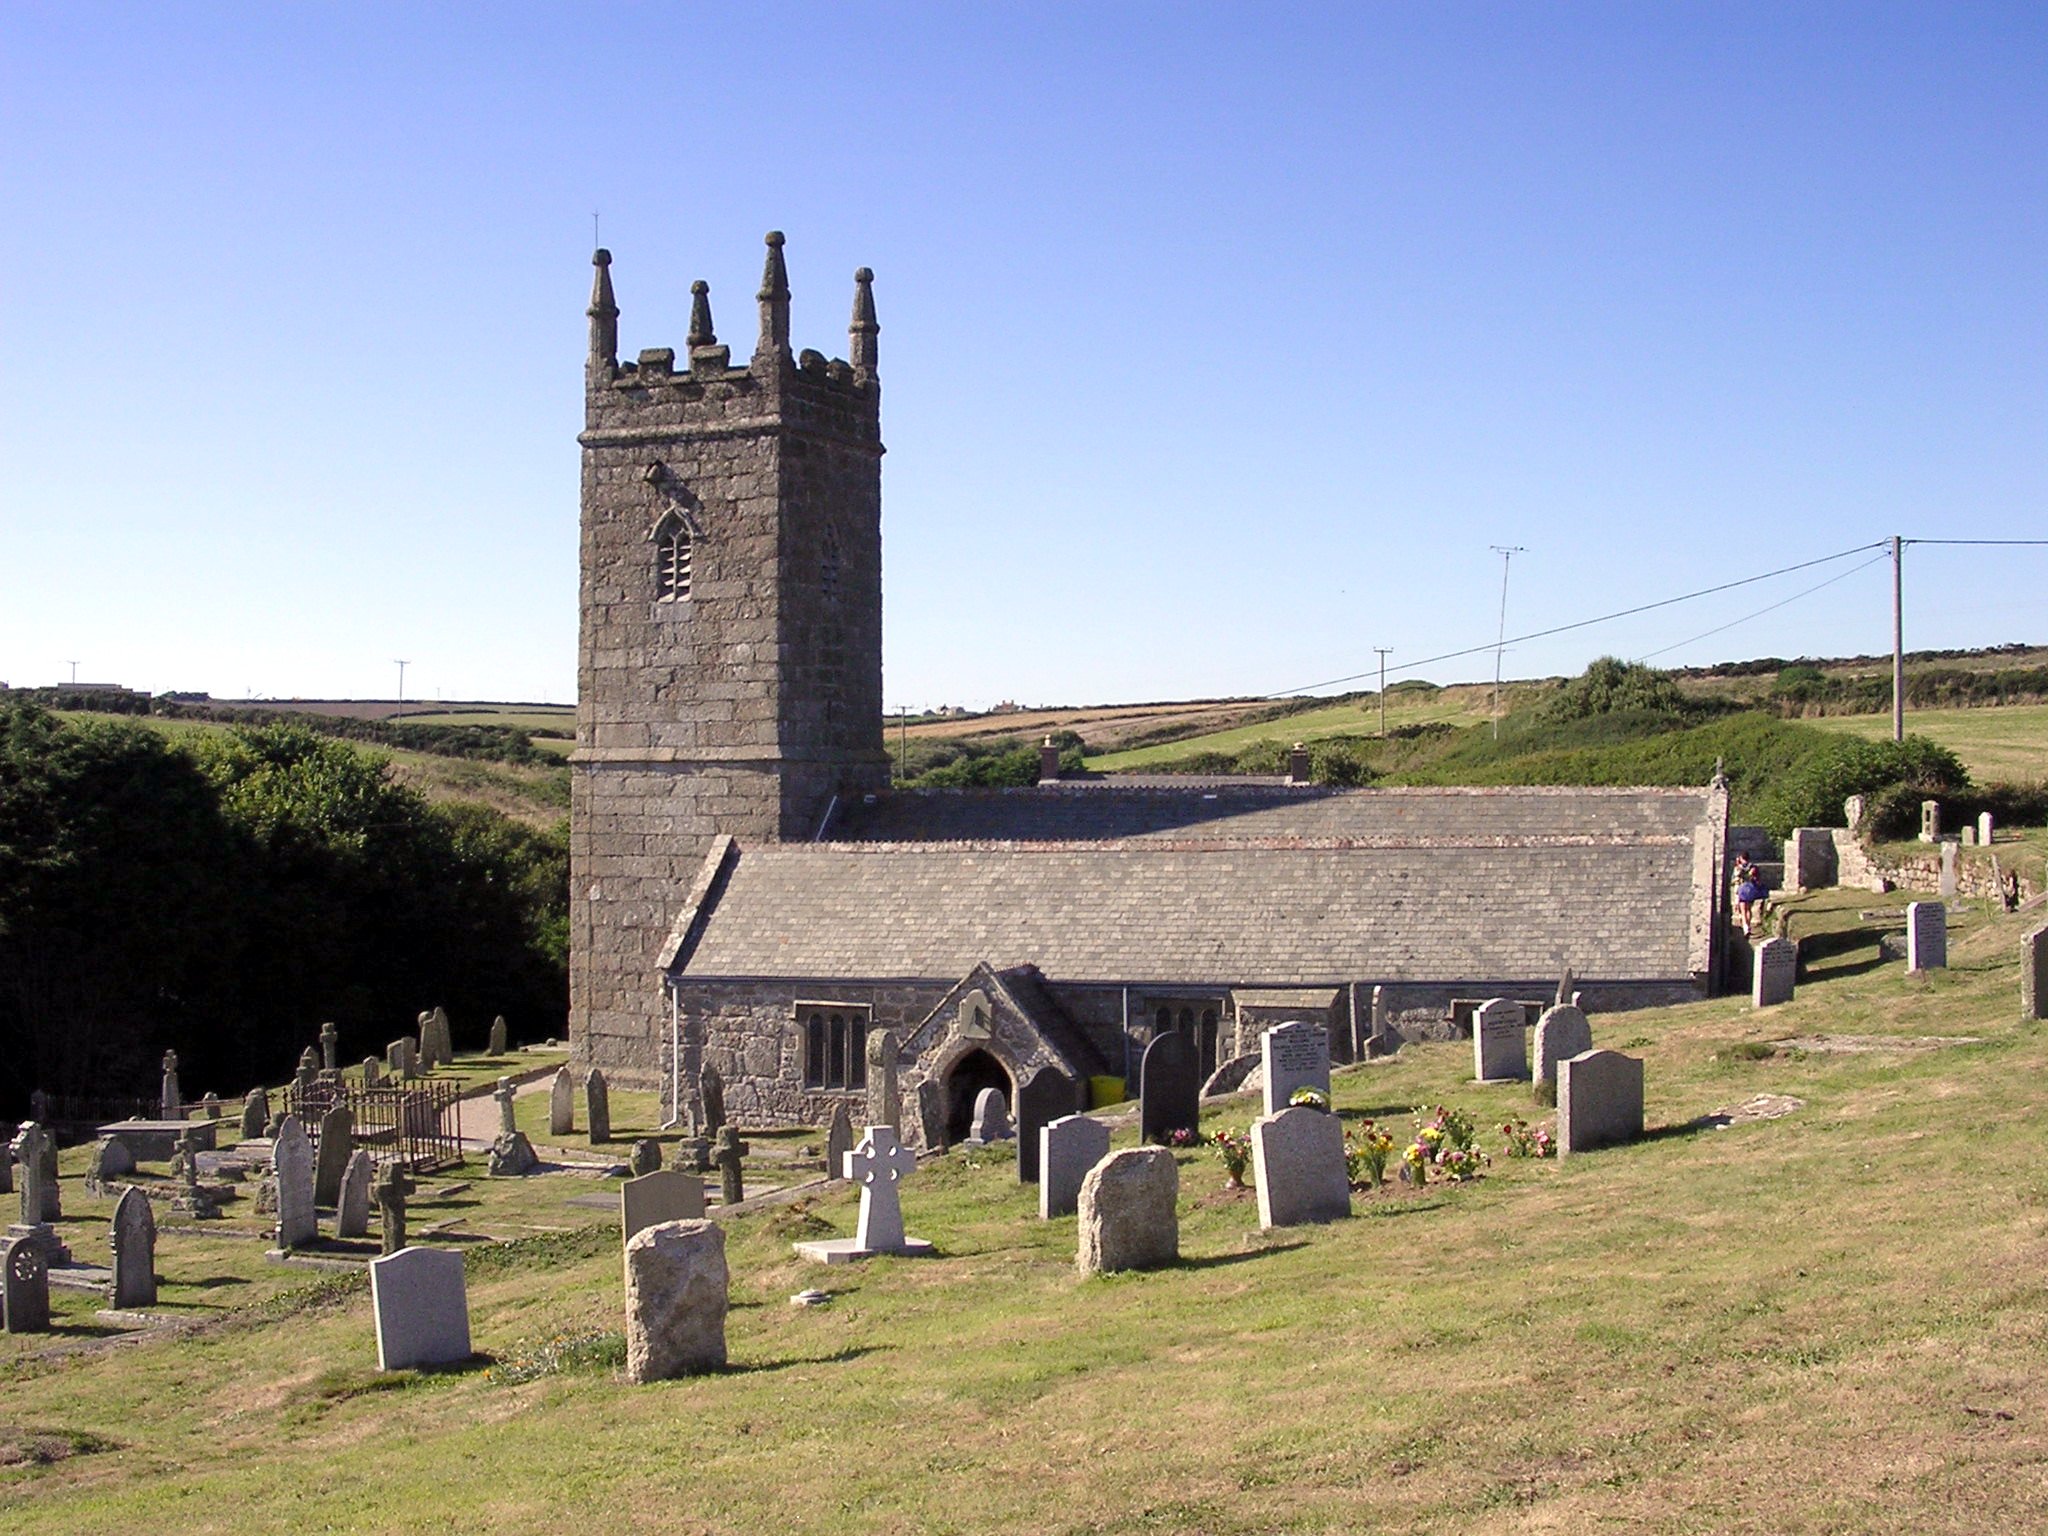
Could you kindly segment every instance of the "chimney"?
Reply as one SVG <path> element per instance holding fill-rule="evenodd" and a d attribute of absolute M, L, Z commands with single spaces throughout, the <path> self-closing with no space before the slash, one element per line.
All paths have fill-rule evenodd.
<path fill-rule="evenodd" d="M 1310 752 L 1304 743 L 1296 742 L 1290 751 L 1288 758 L 1288 779 L 1290 783 L 1303 784 L 1310 782 L 1311 774 Z"/>
<path fill-rule="evenodd" d="M 1060 750 L 1049 735 L 1040 746 L 1039 782 L 1047 782 L 1059 779 L 1061 773 Z"/>

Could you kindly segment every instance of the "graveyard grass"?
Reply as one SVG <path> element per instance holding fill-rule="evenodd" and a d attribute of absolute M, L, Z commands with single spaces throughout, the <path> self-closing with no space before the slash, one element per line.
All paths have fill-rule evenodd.
<path fill-rule="evenodd" d="M 1951 971 L 1913 979 L 1878 959 L 1872 910 L 1904 900 L 1831 891 L 1788 903 L 1810 959 L 1793 1003 L 1757 1013 L 1740 997 L 1592 1020 L 1595 1043 L 1647 1058 L 1649 1138 L 1561 1163 L 1502 1159 L 1496 1124 L 1534 1110 L 1527 1085 L 1472 1085 L 1470 1043 L 1423 1046 L 1334 1076 L 1336 1108 L 1411 1132 L 1410 1107 L 1443 1101 L 1474 1112 L 1496 1161 L 1478 1184 L 1360 1199 L 1349 1222 L 1258 1235 L 1253 1195 L 1229 1192 L 1213 1155 L 1183 1154 L 1179 1268 L 1085 1281 L 1073 1271 L 1075 1219 L 1040 1222 L 1005 1153 L 957 1153 L 923 1165 L 904 1187 L 906 1223 L 942 1256 L 827 1269 L 795 1260 L 791 1239 L 852 1231 L 853 1197 L 843 1190 L 731 1222 L 730 1371 L 635 1389 L 617 1379 L 622 1273 L 614 1218 L 564 1204 L 558 1180 L 473 1181 L 481 1227 L 493 1202 L 566 1230 L 468 1250 L 472 1336 L 493 1367 L 380 1378 L 362 1281 L 306 1278 L 189 1336 L 70 1355 L 0 1357 L 0 1529 L 81 1532 L 593 1528 L 674 1532 L 1191 1532 L 1340 1531 L 1973 1532 L 2040 1528 L 2048 1493 L 2048 1160 L 2037 1086 L 2048 1067 L 2048 1031 L 2016 1019 L 2018 919 L 1972 910 L 1951 932 Z M 1806 1101 L 1790 1117 L 1709 1131 L 1695 1118 L 1769 1092 Z M 159 1269 L 189 1279 L 201 1265 L 172 1233 L 159 1246 Z M 1205 1114 L 1205 1129 L 1249 1123 L 1243 1096 Z M 1879 1037 L 1900 1049 L 1827 1050 L 1821 1037 Z M 833 1293 L 829 1306 L 799 1310 L 786 1299 L 807 1285 Z M 40 1350 L 82 1339 L 74 1309 Z"/>

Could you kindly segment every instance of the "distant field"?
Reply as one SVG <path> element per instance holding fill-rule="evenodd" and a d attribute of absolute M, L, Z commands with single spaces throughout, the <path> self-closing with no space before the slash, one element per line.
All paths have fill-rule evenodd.
<path fill-rule="evenodd" d="M 507 707 L 473 706 L 419 710 L 408 707 L 402 717 L 406 723 L 417 724 L 489 726 L 500 725 L 528 731 L 574 729 L 576 714 L 574 706 L 537 706 L 520 705 Z M 389 714 L 377 718 L 395 718 Z"/>
<path fill-rule="evenodd" d="M 574 723 L 575 704 L 478 701 L 410 700 L 401 705 L 397 700 L 215 699 L 207 702 L 217 708 L 254 708 L 378 720 L 389 719 L 402 714 L 404 720 L 448 724 L 526 724 L 528 728 Z"/>
<path fill-rule="evenodd" d="M 1977 780 L 2028 781 L 2048 779 L 2048 705 L 2017 705 L 1988 708 L 1908 711 L 1905 722 L 1908 733 L 1923 736 L 1955 751 Z M 1891 720 L 1890 714 L 1814 717 L 1804 722 L 1824 729 L 1844 731 L 1877 741 L 1890 738 Z"/>
<path fill-rule="evenodd" d="M 1204 752 L 1235 752 L 1262 740 L 1308 741 L 1343 735 L 1369 735 L 1377 730 L 1380 718 L 1376 698 L 1369 697 L 1268 721 L 1216 730 L 1199 736 L 1145 747 L 1088 756 L 1087 767 L 1097 771 L 1130 771 L 1179 760 Z M 1389 691 L 1385 719 L 1389 731 L 1405 726 L 1441 722 L 1467 725 L 1489 717 L 1491 685 L 1460 685 L 1436 691 Z"/>

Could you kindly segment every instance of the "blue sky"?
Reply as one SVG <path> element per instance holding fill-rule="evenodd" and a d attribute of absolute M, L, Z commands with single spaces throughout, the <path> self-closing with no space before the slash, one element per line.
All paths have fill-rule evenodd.
<path fill-rule="evenodd" d="M 593 208 L 615 259 L 623 351 L 684 343 L 691 278 L 708 278 L 722 337 L 747 350 L 763 230 L 787 230 L 797 344 L 843 355 L 853 267 L 873 266 L 882 337 L 888 703 L 1083 702 L 1272 692 L 1492 639 L 1503 544 L 1517 544 L 1507 629 L 1532 631 L 1885 538 L 2048 535 L 2048 9 L 2037 6 L 1559 5 L 106 5 L 12 1 L 0 10 L 0 678 L 19 685 L 80 678 L 255 695 L 390 696 L 402 656 L 412 697 L 571 699 L 574 685 L 577 452 Z M 1666 649 L 1850 568 L 1853 561 L 1510 651 L 1510 675 L 1574 671 L 1602 651 L 1680 662 L 1886 649 L 1889 581 L 1882 565 L 1695 644 Z M 2048 641 L 2048 551 L 1910 550 L 1906 569 L 1909 647 Z M 1477 656 L 1423 670 L 1440 681 L 1491 674 Z"/>

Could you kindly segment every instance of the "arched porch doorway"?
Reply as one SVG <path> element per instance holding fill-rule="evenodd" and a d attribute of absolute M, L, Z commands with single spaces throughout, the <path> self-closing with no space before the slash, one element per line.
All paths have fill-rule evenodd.
<path fill-rule="evenodd" d="M 985 1051 L 977 1049 L 969 1052 L 953 1065 L 944 1080 L 948 1144 L 956 1144 L 965 1139 L 972 1127 L 974 1105 L 981 1091 L 987 1088 L 997 1088 L 1014 1115 L 1015 1093 L 1010 1074 L 994 1056 Z"/>

